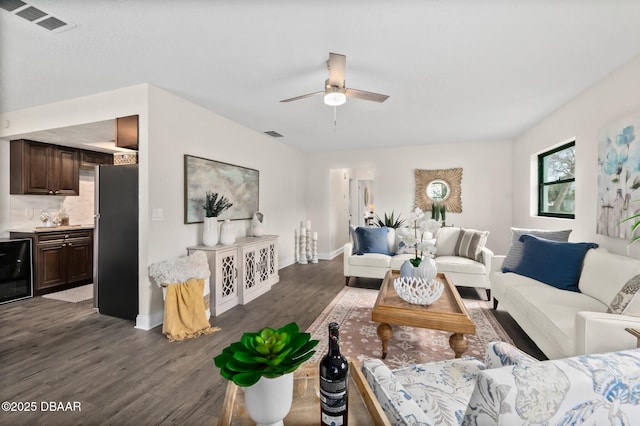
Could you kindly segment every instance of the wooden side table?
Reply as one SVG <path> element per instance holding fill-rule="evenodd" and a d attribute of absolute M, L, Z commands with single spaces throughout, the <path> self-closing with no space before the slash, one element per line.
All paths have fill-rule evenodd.
<path fill-rule="evenodd" d="M 625 328 L 625 330 L 637 338 L 637 348 L 640 348 L 640 329 L 629 328 Z"/>
<path fill-rule="evenodd" d="M 320 416 L 319 383 L 319 368 L 317 363 L 307 363 L 294 372 L 294 381 L 293 400 L 291 410 L 284 420 L 285 425 L 304 425 L 319 424 Z M 354 361 L 349 361 L 349 426 L 363 425 L 390 426 L 391 424 L 382 409 L 361 371 L 360 365 Z M 222 412 L 220 416 L 218 425 L 256 425 L 249 417 L 244 404 L 244 392 L 232 382 L 228 382 Z"/>

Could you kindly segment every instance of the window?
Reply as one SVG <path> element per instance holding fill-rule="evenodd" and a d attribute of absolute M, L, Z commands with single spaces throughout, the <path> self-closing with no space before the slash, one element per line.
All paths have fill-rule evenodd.
<path fill-rule="evenodd" d="M 538 216 L 568 218 L 574 219 L 575 213 L 575 140 L 569 143 L 543 153 L 538 156 Z"/>

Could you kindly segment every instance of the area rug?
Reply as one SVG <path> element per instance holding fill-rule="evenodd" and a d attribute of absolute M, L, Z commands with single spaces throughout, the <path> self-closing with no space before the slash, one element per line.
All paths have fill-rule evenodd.
<path fill-rule="evenodd" d="M 93 298 L 93 284 L 89 284 L 83 286 L 77 287 L 70 289 L 44 295 L 41 297 L 45 298 L 63 301 L 67 302 L 76 303 Z"/>
<path fill-rule="evenodd" d="M 316 355 L 310 360 L 318 362 L 328 349 L 328 323 L 333 322 L 339 323 L 340 347 L 342 354 L 349 359 L 363 360 L 369 358 L 380 358 L 382 354 L 381 342 L 376 333 L 378 323 L 371 321 L 371 311 L 378 294 L 378 290 L 345 287 L 332 301 L 308 329 L 314 339 L 319 339 Z M 393 336 L 388 345 L 388 355 L 384 361 L 390 368 L 398 368 L 412 364 L 453 358 L 454 354 L 449 345 L 450 332 L 403 326 L 392 325 Z M 483 357 L 486 343 L 497 340 L 513 343 L 491 312 L 489 302 L 478 300 L 462 299 L 476 327 L 476 335 L 467 335 L 469 347 L 463 356 Z"/>

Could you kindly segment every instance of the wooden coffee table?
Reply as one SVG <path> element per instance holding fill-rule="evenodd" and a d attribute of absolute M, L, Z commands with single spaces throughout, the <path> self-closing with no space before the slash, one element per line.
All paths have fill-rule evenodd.
<path fill-rule="evenodd" d="M 475 325 L 469 316 L 458 292 L 452 281 L 445 274 L 438 274 L 437 279 L 442 281 L 445 285 L 442 296 L 433 304 L 426 306 L 411 304 L 401 299 L 395 290 L 393 284 L 394 279 L 399 277 L 399 271 L 388 271 L 382 284 L 376 301 L 372 311 L 372 320 L 380 323 L 376 331 L 382 342 L 382 359 L 386 359 L 388 343 L 393 334 L 391 325 L 402 325 L 440 330 L 453 332 L 449 340 L 450 346 L 453 350 L 457 359 L 468 349 L 468 341 L 464 334 L 475 334 L 476 329 Z"/>

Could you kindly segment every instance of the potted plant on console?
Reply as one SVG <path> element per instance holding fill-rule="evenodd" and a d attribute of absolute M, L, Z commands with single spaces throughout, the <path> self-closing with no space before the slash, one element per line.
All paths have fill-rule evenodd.
<path fill-rule="evenodd" d="M 244 333 L 240 341 L 231 344 L 214 358 L 215 366 L 219 368 L 221 376 L 244 388 L 245 404 L 250 417 L 259 425 L 283 425 L 282 420 L 290 410 L 293 394 L 293 372 L 302 364 L 313 356 L 318 340 L 311 340 L 311 333 L 300 332 L 297 324 L 293 322 L 277 329 L 266 327 L 257 332 Z"/>
<path fill-rule="evenodd" d="M 218 232 L 217 219 L 220 214 L 231 207 L 233 205 L 226 197 L 222 196 L 219 197 L 218 193 L 207 191 L 203 207 L 205 211 L 203 239 L 203 244 L 206 246 L 215 246 L 218 242 Z"/>

